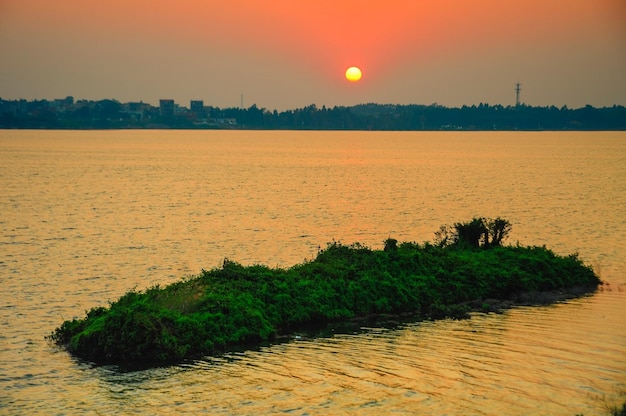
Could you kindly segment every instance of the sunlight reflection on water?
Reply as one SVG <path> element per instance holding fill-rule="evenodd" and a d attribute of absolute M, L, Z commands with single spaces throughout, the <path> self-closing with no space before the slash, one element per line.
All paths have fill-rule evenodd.
<path fill-rule="evenodd" d="M 0 136 L 0 210 L 1 355 L 0 374 L 0 410 L 10 413 L 98 413 L 321 414 L 431 413 L 436 414 L 602 414 L 602 397 L 614 400 L 626 387 L 626 329 L 622 323 L 626 301 L 626 136 L 622 133 L 462 133 L 105 131 L 101 132 L 36 131 L 1 131 Z M 378 249 L 387 237 L 420 242 L 430 239 L 441 224 L 465 220 L 477 215 L 507 218 L 513 225 L 512 242 L 548 246 L 560 253 L 577 252 L 611 284 L 596 295 L 546 308 L 519 308 L 500 315 L 476 315 L 472 320 L 408 323 L 397 329 L 373 328 L 359 333 L 312 339 L 305 337 L 247 352 L 165 368 L 128 372 L 106 367 L 94 368 L 47 344 L 43 338 L 64 320 L 82 316 L 85 310 L 115 299 L 130 289 L 168 283 L 220 264 L 225 257 L 246 264 L 258 263 L 286 267 L 313 257 L 328 241 L 356 242 Z"/>

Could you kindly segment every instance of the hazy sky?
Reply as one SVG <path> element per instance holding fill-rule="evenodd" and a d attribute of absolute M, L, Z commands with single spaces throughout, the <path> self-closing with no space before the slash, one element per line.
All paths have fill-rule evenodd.
<path fill-rule="evenodd" d="M 484 103 L 514 105 L 516 81 L 522 83 L 521 101 L 534 106 L 554 105 L 575 108 L 589 104 L 599 107 L 626 103 L 626 0 L 142 0 L 0 0 L 0 97 L 6 99 L 50 99 L 68 96 L 96 100 L 108 98 L 157 104 L 159 98 L 172 98 L 186 107 L 191 99 L 203 99 L 206 105 L 225 107 L 239 106 L 242 93 L 245 107 L 255 104 L 261 108 L 284 110 L 313 104 L 330 107 L 370 102 L 456 106 Z M 358 83 L 347 83 L 343 74 L 349 65 L 361 66 L 364 78 Z"/>

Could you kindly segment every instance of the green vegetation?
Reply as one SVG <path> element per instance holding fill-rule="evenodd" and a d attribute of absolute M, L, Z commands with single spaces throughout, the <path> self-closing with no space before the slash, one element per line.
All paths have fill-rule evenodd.
<path fill-rule="evenodd" d="M 620 405 L 622 406 L 615 404 L 614 405 L 608 404 L 605 403 L 604 407 L 608 416 L 626 416 L 626 401 L 625 401 Z M 584 416 L 584 414 L 583 413 L 579 413 L 575 415 L 578 416 Z"/>
<path fill-rule="evenodd" d="M 138 129 L 149 128 L 204 129 L 227 128 L 309 130 L 356 130 L 407 131 L 464 130 L 484 131 L 489 130 L 626 130 L 626 107 L 620 105 L 598 108 L 589 105 L 574 109 L 553 106 L 537 107 L 523 104 L 506 106 L 483 103 L 476 105 L 457 107 L 447 107 L 435 104 L 427 105 L 410 104 L 406 105 L 369 103 L 350 106 L 318 107 L 314 104 L 298 108 L 280 111 L 257 107 L 256 104 L 246 108 L 233 107 L 223 108 L 201 105 L 202 109 L 186 107 L 178 103 L 169 110 L 141 102 L 122 103 L 113 99 L 96 101 L 86 100 L 75 100 L 72 96 L 51 101 L 45 100 L 0 100 L 0 128 L 35 129 Z"/>
<path fill-rule="evenodd" d="M 620 406 L 622 407 L 617 406 L 617 405 L 610 408 L 610 414 L 613 416 L 626 416 L 626 402 L 625 402 Z"/>
<path fill-rule="evenodd" d="M 401 243 L 391 238 L 386 241 L 383 250 L 373 250 L 356 243 L 349 246 L 334 242 L 318 253 L 316 259 L 285 269 L 272 269 L 261 265 L 245 266 L 225 259 L 223 266 L 162 288 L 157 286 L 142 292 L 130 291 L 109 306 L 90 309 L 84 319 L 65 322 L 48 337 L 78 357 L 98 363 L 143 364 L 152 365 L 178 361 L 185 358 L 215 353 L 272 340 L 306 326 L 386 314 L 411 314 L 421 319 L 464 318 L 472 310 L 490 310 L 494 299 L 516 301 L 524 293 L 584 287 L 591 292 L 601 281 L 576 255 L 559 256 L 544 247 L 501 246 L 511 228 L 507 220 L 476 218 L 467 223 L 458 223 L 440 230 L 436 244 Z"/>

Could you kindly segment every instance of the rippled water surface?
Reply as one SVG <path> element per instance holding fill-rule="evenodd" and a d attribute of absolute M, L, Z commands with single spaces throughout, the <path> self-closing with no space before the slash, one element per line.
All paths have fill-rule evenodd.
<path fill-rule="evenodd" d="M 626 132 L 475 133 L 175 131 L 4 131 L 0 132 L 0 414 L 352 414 L 422 414 L 603 415 L 608 406 L 625 400 L 626 380 Z M 479 216 L 507 218 L 513 225 L 511 243 L 547 246 L 562 254 L 577 253 L 609 283 L 594 295 L 547 307 L 517 308 L 500 315 L 476 315 L 470 320 L 405 323 L 393 328 L 369 328 L 322 337 L 300 336 L 284 343 L 170 367 L 130 372 L 79 362 L 43 339 L 66 319 L 83 316 L 85 310 L 115 299 L 130 289 L 162 284 L 220 265 L 225 257 L 246 264 L 258 263 L 286 267 L 311 258 L 329 241 L 358 242 L 378 249 L 389 236 L 402 241 L 431 241 L 438 226 Z"/>

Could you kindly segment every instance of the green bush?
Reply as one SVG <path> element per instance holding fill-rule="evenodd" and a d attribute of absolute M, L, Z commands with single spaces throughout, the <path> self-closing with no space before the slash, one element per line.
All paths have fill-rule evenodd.
<path fill-rule="evenodd" d="M 232 348 L 266 341 L 306 326 L 380 314 L 413 314 L 422 318 L 467 317 L 470 309 L 483 310 L 489 308 L 484 299 L 513 299 L 522 292 L 561 289 L 574 286 L 596 287 L 601 281 L 576 255 L 558 256 L 544 247 L 502 246 L 499 242 L 508 233 L 507 222 L 498 218 L 500 234 L 484 239 L 482 245 L 475 245 L 477 233 L 469 232 L 466 244 L 419 244 L 386 239 L 383 250 L 372 250 L 359 244 L 347 246 L 336 242 L 330 244 L 313 260 L 285 269 L 272 269 L 261 265 L 246 266 L 225 259 L 223 266 L 162 288 L 157 286 L 142 292 L 130 291 L 107 308 L 99 307 L 88 311 L 84 319 L 64 322 L 49 338 L 79 357 L 98 363 L 162 364 L 204 354 L 214 354 Z M 488 231 L 493 221 L 481 219 L 468 223 L 477 229 L 483 224 Z"/>

